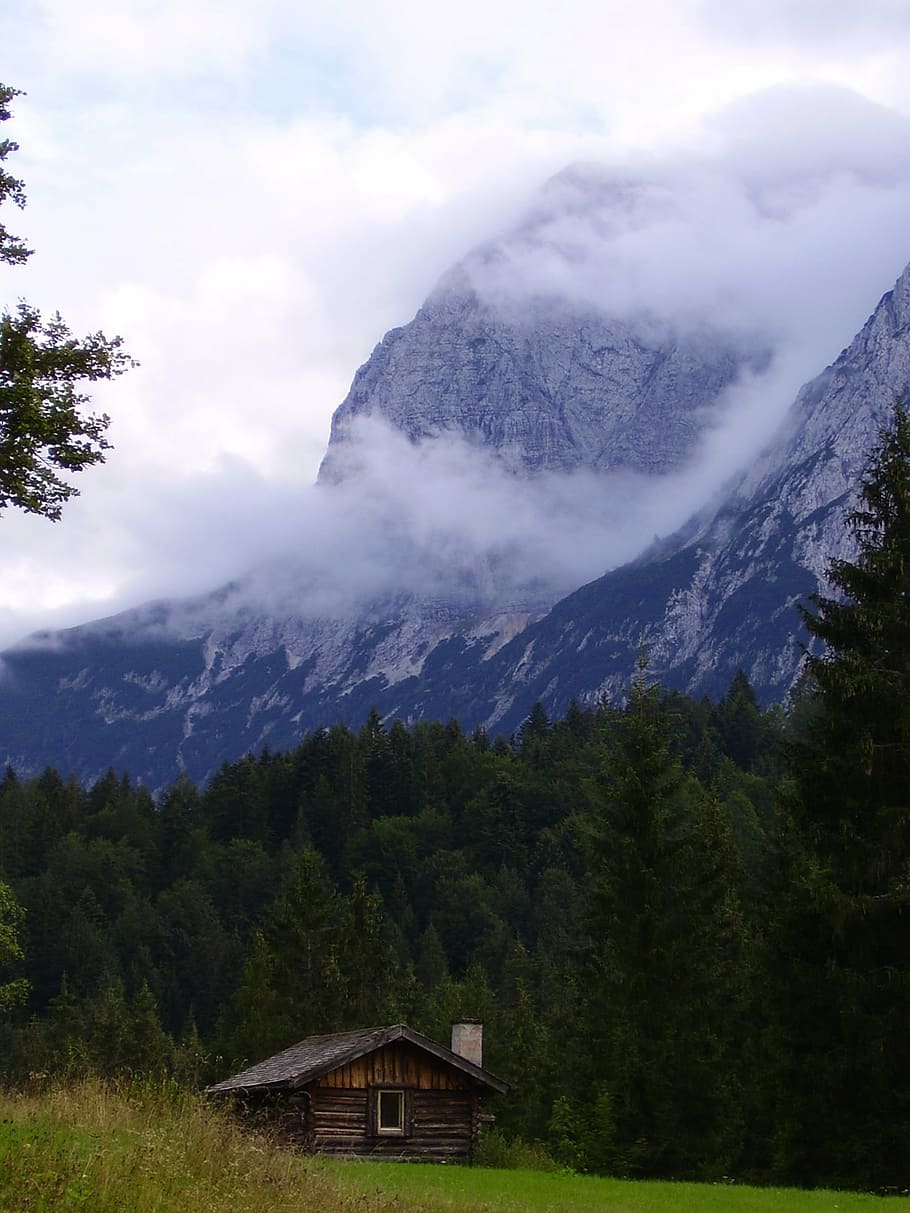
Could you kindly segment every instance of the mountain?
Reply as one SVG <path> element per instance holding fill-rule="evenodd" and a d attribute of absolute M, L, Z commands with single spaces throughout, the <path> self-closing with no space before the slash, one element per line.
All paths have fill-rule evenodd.
<path fill-rule="evenodd" d="M 719 334 L 673 335 L 643 321 L 634 326 L 558 299 L 539 301 L 513 315 L 487 300 L 461 275 L 448 277 L 407 326 L 390 331 L 356 375 L 349 394 L 334 415 L 329 446 L 320 470 L 321 482 L 337 482 L 357 474 L 357 454 L 350 443 L 353 422 L 362 417 L 381 417 L 416 443 L 450 433 L 497 454 L 510 467 L 526 474 L 587 468 L 602 472 L 622 468 L 652 474 L 667 473 L 685 461 L 709 419 L 711 409 L 746 368 L 756 369 L 766 362 L 766 353 L 745 349 Z"/>
<path fill-rule="evenodd" d="M 491 727 L 515 729 L 538 699 L 552 712 L 563 712 L 574 696 L 584 701 L 620 692 L 629 682 L 641 644 L 649 651 L 651 672 L 667 685 L 694 695 L 721 696 L 741 667 L 764 704 L 784 700 L 798 673 L 805 636 L 795 606 L 817 591 L 830 592 L 824 576 L 832 558 L 849 558 L 855 549 L 845 519 L 854 503 L 868 455 L 897 403 L 910 392 L 910 265 L 858 334 L 832 365 L 802 389 L 775 440 L 750 469 L 729 485 L 720 500 L 691 521 L 678 536 L 564 599 L 487 663 L 481 680 L 476 667 L 466 669 L 464 683 L 478 693 L 473 711 Z"/>
<path fill-rule="evenodd" d="M 801 391 L 782 429 L 763 456 L 669 541 L 559 600 L 499 583 L 485 570 L 455 568 L 451 584 L 431 592 L 402 588 L 321 616 L 299 610 L 291 593 L 282 607 L 258 608 L 245 579 L 189 602 L 162 602 L 65 632 L 33 636 L 3 654 L 0 670 L 0 755 L 24 772 L 50 763 L 87 781 L 113 765 L 158 788 L 182 770 L 198 781 L 250 749 L 290 747 L 306 730 L 340 721 L 359 726 L 374 705 L 383 717 L 458 719 L 464 728 L 516 729 L 538 699 L 551 712 L 563 712 L 571 700 L 621 692 L 629 682 L 641 643 L 650 650 L 652 672 L 670 685 L 696 694 L 721 695 L 742 666 L 764 702 L 783 699 L 798 671 L 801 649 L 795 604 L 818 588 L 829 558 L 850 550 L 843 520 L 878 428 L 910 383 L 910 268 L 835 363 Z M 415 443 L 429 435 L 451 435 L 491 451 L 512 476 L 535 482 L 551 473 L 629 469 L 656 477 L 684 464 L 700 427 L 709 423 L 740 371 L 760 369 L 768 354 L 755 342 L 736 343 L 700 328 L 682 332 L 646 316 L 622 322 L 545 294 L 507 291 L 516 242 L 540 240 L 540 215 L 515 235 L 471 257 L 446 278 L 411 324 L 388 335 L 359 373 L 334 422 L 319 492 L 342 495 L 358 483 L 357 420 L 377 415 Z M 572 205 L 582 206 L 584 190 L 571 184 Z"/>
<path fill-rule="evenodd" d="M 593 301 L 598 291 L 577 289 L 577 263 L 588 251 L 579 247 L 579 229 L 602 250 L 630 225 L 654 222 L 653 202 L 644 184 L 619 180 L 587 166 L 568 169 L 548 182 L 530 213 L 500 240 L 472 252 L 446 276 L 408 325 L 390 331 L 355 375 L 350 392 L 333 416 L 329 446 L 320 471 L 321 482 L 338 482 L 358 473 L 358 457 L 350 438 L 357 419 L 378 416 L 415 443 L 443 435 L 455 435 L 496 454 L 509 468 L 524 474 L 585 468 L 601 472 L 620 468 L 654 475 L 669 472 L 685 461 L 724 400 L 724 394 L 746 370 L 762 371 L 772 353 L 755 334 L 727 332 L 708 322 L 684 324 L 640 307 L 623 318 Z"/>

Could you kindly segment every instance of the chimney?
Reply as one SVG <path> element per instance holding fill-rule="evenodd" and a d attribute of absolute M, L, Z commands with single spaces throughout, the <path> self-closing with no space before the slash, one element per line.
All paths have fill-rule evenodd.
<path fill-rule="evenodd" d="M 452 1024 L 452 1036 L 451 1051 L 461 1057 L 479 1067 L 483 1066 L 483 1024 L 480 1020 L 464 1018 Z"/>

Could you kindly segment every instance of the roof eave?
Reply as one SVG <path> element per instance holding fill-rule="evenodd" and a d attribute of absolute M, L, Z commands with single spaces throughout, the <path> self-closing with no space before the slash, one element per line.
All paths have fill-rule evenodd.
<path fill-rule="evenodd" d="M 424 1049 L 443 1061 L 454 1066 L 477 1081 L 503 1094 L 508 1091 L 510 1085 L 482 1067 L 478 1067 L 467 1059 L 429 1038 L 402 1025 L 398 1025 L 401 1029 L 400 1036 L 416 1046 Z"/>
<path fill-rule="evenodd" d="M 279 1080 L 227 1086 L 220 1084 L 207 1089 L 207 1094 L 221 1095 L 299 1089 L 323 1077 L 327 1074 L 397 1040 L 403 1039 L 458 1069 L 477 1082 L 501 1094 L 508 1092 L 509 1085 L 494 1075 L 420 1033 L 402 1024 L 394 1024 L 366 1043 L 361 1041 L 344 1052 L 325 1062 Z"/>

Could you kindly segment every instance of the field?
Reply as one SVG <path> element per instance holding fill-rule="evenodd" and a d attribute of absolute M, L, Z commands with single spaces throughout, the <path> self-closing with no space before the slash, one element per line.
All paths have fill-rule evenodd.
<path fill-rule="evenodd" d="M 346 1186 L 366 1195 L 379 1191 L 398 1198 L 395 1208 L 517 1213 L 520 1209 L 545 1213 L 828 1213 L 909 1213 L 910 1198 L 889 1198 L 825 1191 L 804 1192 L 791 1189 L 758 1188 L 726 1184 L 712 1185 L 657 1182 L 637 1182 L 607 1178 L 522 1171 L 363 1163 L 348 1163 L 339 1177 Z"/>
<path fill-rule="evenodd" d="M 558 1213 L 780 1213 L 910 1213 L 910 1198 L 713 1185 L 636 1182 L 553 1173 L 306 1159 L 290 1154 L 247 1132 L 196 1097 L 161 1088 L 136 1088 L 124 1093 L 90 1081 L 31 1095 L 0 1094 L 0 1209 L 18 1213 L 247 1213 L 449 1213 L 515 1213 L 519 1210 Z"/>

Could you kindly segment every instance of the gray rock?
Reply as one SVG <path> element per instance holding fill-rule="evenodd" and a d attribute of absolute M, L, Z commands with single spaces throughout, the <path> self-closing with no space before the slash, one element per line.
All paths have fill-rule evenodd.
<path fill-rule="evenodd" d="M 665 473 L 684 463 L 730 387 L 745 369 L 761 370 L 771 353 L 757 335 L 731 334 L 690 318 L 686 323 L 639 309 L 632 319 L 619 317 L 608 303 L 595 306 L 596 292 L 575 264 L 585 254 L 564 237 L 556 220 L 566 217 L 601 228 L 604 243 L 632 207 L 642 206 L 633 185 L 611 181 L 592 169 L 573 168 L 555 178 L 543 190 L 535 208 L 510 235 L 476 251 L 448 273 L 410 323 L 387 334 L 355 376 L 348 396 L 335 412 L 320 480 L 335 482 L 357 475 L 357 452 L 351 448 L 352 423 L 359 417 L 380 416 L 415 442 L 449 433 L 499 453 L 505 464 L 521 472 L 628 469 L 651 474 Z M 528 277 L 527 264 L 542 255 L 542 246 L 561 271 L 554 282 Z"/>
<path fill-rule="evenodd" d="M 869 455 L 897 403 L 910 391 L 910 266 L 847 349 L 800 393 L 776 438 L 758 460 L 676 536 L 635 561 L 571 595 L 497 655 L 497 669 L 485 680 L 496 706 L 486 722 L 514 728 L 538 697 L 552 713 L 564 710 L 573 697 L 588 701 L 622 694 L 630 683 L 641 644 L 649 650 L 652 673 L 667 685 L 695 695 L 722 696 L 739 668 L 745 671 L 764 704 L 785 699 L 799 672 L 807 637 L 796 608 L 815 592 L 831 592 L 825 576 L 831 560 L 855 555 L 855 540 L 847 524 Z"/>

